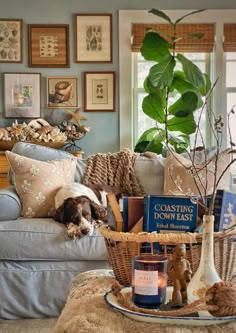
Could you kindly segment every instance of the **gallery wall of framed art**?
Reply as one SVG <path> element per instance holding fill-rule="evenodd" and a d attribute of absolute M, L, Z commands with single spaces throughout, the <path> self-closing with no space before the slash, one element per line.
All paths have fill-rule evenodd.
<path fill-rule="evenodd" d="M 113 58 L 112 35 L 112 14 L 94 13 L 78 13 L 73 15 L 73 29 L 67 24 L 49 24 L 32 23 L 26 24 L 27 32 L 26 41 L 23 37 L 23 19 L 0 19 L 0 62 L 23 62 L 23 45 L 27 42 L 28 50 L 24 56 L 28 64 L 28 68 L 46 68 L 55 70 L 55 75 L 49 75 L 45 77 L 39 73 L 18 72 L 4 73 L 4 80 L 3 94 L 4 98 L 3 111 L 3 118 L 35 118 L 41 114 L 41 99 L 46 100 L 46 109 L 72 108 L 83 107 L 83 111 L 107 111 L 115 111 L 115 71 L 90 71 L 88 67 L 92 64 L 106 63 L 112 64 Z M 71 67 L 71 50 L 70 40 L 72 31 L 74 35 L 74 42 L 72 46 L 74 50 L 74 63 L 79 65 L 79 63 L 87 64 L 86 69 L 76 76 L 66 75 L 59 75 L 60 69 Z M 44 90 L 41 92 L 41 79 L 43 83 Z M 28 91 L 30 99 L 24 98 Z M 36 100 L 36 90 L 38 95 Z"/>
<path fill-rule="evenodd" d="M 28 123 L 33 119 L 41 118 L 54 126 L 60 126 L 64 121 L 68 122 L 72 119 L 69 112 L 75 112 L 79 108 L 83 120 L 81 124 L 92 129 L 84 140 L 91 148 L 90 154 L 98 150 L 96 146 L 100 140 L 96 141 L 95 145 L 89 142 L 95 137 L 99 137 L 100 132 L 110 131 L 118 136 L 117 91 L 117 68 L 116 63 L 117 51 L 114 55 L 114 35 L 117 39 L 117 32 L 113 25 L 117 23 L 114 9 L 108 10 L 104 7 L 98 8 L 93 7 L 85 11 L 79 6 L 74 5 L 72 10 L 70 5 L 58 8 L 58 4 L 63 2 L 58 0 L 55 11 L 49 11 L 47 7 L 52 7 L 46 0 L 42 0 L 44 5 L 38 4 L 38 8 L 31 11 L 33 15 L 29 15 L 30 9 L 12 11 L 14 15 L 2 14 L 2 20 L 0 15 L 0 128 L 11 125 L 15 120 L 19 124 Z M 110 125 L 106 130 L 105 123 L 110 118 Z M 113 145 L 112 140 L 103 147 Z M 86 147 L 85 152 L 90 151 Z M 105 113 L 110 115 L 105 117 Z"/>

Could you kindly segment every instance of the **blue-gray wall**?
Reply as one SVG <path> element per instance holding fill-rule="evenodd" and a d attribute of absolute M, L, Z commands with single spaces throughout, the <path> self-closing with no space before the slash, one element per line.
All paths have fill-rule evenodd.
<path fill-rule="evenodd" d="M 114 1 L 110 0 L 86 0 L 82 1 L 76 0 L 0 0 L 0 18 L 22 18 L 24 23 L 24 60 L 23 64 L 6 64 L 0 63 L 0 128 L 12 124 L 12 120 L 3 118 L 3 72 L 40 72 L 42 75 L 42 82 L 41 99 L 42 107 L 41 114 L 42 118 L 48 119 L 55 124 L 60 123 L 65 113 L 59 109 L 47 109 L 46 104 L 46 80 L 47 76 L 77 76 L 79 79 L 79 105 L 81 105 L 83 111 L 83 80 L 82 73 L 85 71 L 116 71 L 116 103 L 115 112 L 87 112 L 83 114 L 89 119 L 84 124 L 91 127 L 91 131 L 79 143 L 82 149 L 86 152 L 86 156 L 92 154 L 99 152 L 114 152 L 119 150 L 119 108 L 118 101 L 119 93 L 118 88 L 119 76 L 118 53 L 118 11 L 121 9 L 148 9 L 152 8 L 167 9 L 197 9 L 201 8 L 214 9 L 236 9 L 236 0 L 200 0 L 196 1 L 184 0 L 129 0 L 118 0 Z M 113 13 L 113 63 L 109 64 L 80 64 L 74 63 L 74 28 L 73 13 Z M 28 68 L 27 24 L 70 24 L 70 68 Z"/>

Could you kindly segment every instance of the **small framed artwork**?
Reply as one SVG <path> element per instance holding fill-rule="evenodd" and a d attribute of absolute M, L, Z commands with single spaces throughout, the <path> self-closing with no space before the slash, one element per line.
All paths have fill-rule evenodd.
<path fill-rule="evenodd" d="M 41 104 L 40 100 L 41 88 L 41 73 L 4 73 L 4 114 L 5 118 L 36 118 L 40 117 Z"/>
<path fill-rule="evenodd" d="M 23 61 L 23 19 L 0 19 L 0 63 L 22 63 Z"/>
<path fill-rule="evenodd" d="M 69 25 L 65 24 L 28 24 L 28 57 L 29 67 L 50 67 L 55 68 L 66 67 L 70 67 L 69 44 Z"/>
<path fill-rule="evenodd" d="M 47 80 L 47 107 L 50 108 L 74 108 L 78 107 L 78 81 L 77 77 L 48 77 Z"/>
<path fill-rule="evenodd" d="M 112 63 L 112 14 L 75 14 L 75 62 L 82 63 L 86 63 L 90 62 L 97 63 L 101 62 L 106 63 Z"/>
<path fill-rule="evenodd" d="M 115 111 L 115 72 L 84 72 L 84 111 Z"/>

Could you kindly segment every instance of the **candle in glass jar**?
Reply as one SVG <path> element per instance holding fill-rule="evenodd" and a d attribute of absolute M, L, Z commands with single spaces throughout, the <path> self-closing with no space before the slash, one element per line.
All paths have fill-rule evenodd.
<path fill-rule="evenodd" d="M 136 256 L 132 258 L 132 300 L 137 306 L 149 308 L 154 308 L 158 307 L 166 302 L 167 271 L 167 261 L 166 257 L 158 255 L 152 255 L 149 254 L 145 255 Z"/>

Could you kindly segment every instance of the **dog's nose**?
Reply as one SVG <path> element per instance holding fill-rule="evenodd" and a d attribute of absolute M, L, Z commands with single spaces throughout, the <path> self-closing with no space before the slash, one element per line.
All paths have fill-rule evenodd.
<path fill-rule="evenodd" d="M 81 232 L 83 235 L 87 235 L 89 233 L 90 229 L 88 228 L 83 228 L 82 227 Z"/>

